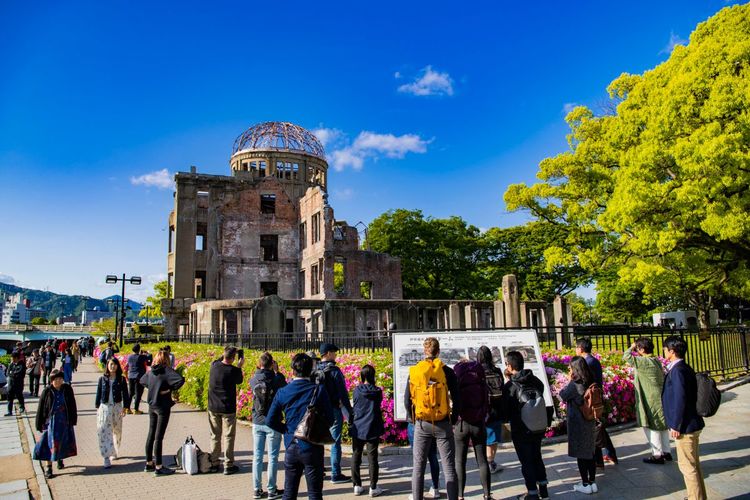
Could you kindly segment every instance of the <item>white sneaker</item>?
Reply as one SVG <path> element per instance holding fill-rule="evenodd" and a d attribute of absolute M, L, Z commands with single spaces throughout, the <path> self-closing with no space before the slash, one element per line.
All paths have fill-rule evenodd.
<path fill-rule="evenodd" d="M 440 494 L 439 490 L 433 487 L 432 487 L 427 494 L 424 495 L 425 498 L 434 499 L 438 499 L 440 498 Z"/>
<path fill-rule="evenodd" d="M 388 490 L 382 488 L 376 487 L 374 488 L 370 488 L 369 493 L 371 498 L 372 497 L 376 497 L 388 492 Z"/>
<path fill-rule="evenodd" d="M 354 489 L 354 495 L 359 496 L 364 494 L 365 492 L 365 488 L 361 486 L 357 486 L 355 485 L 353 489 Z"/>
<path fill-rule="evenodd" d="M 108 458 L 104 458 L 104 468 L 107 469 L 111 468 L 111 462 L 109 458 L 107 457 Z"/>
<path fill-rule="evenodd" d="M 593 493 L 598 493 L 598 487 L 596 483 L 595 482 L 590 484 Z"/>
<path fill-rule="evenodd" d="M 589 495 L 593 493 L 593 489 L 591 485 L 585 485 L 584 487 L 583 483 L 578 483 L 574 485 L 574 491 L 576 491 L 580 493 L 589 494 Z"/>

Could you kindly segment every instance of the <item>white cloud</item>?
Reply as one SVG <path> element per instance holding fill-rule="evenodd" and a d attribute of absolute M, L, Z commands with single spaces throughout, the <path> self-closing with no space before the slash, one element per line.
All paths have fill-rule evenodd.
<path fill-rule="evenodd" d="M 398 71 L 397 70 L 394 74 L 394 78 L 397 79 L 398 79 L 402 78 L 402 74 Z"/>
<path fill-rule="evenodd" d="M 6 274 L 0 273 L 0 282 L 7 284 L 16 284 L 16 283 L 15 279 L 11 276 Z"/>
<path fill-rule="evenodd" d="M 398 87 L 398 92 L 407 93 L 418 96 L 437 96 L 444 95 L 450 96 L 454 95 L 453 80 L 447 72 L 441 72 L 433 70 L 432 66 L 428 65 L 421 71 L 421 75 L 412 82 Z M 401 77 L 400 73 L 394 75 L 397 79 Z"/>
<path fill-rule="evenodd" d="M 155 187 L 159 189 L 170 189 L 174 187 L 173 175 L 165 168 L 165 169 L 155 171 L 136 177 L 131 177 L 130 180 L 132 185 L 141 185 L 149 187 Z"/>
<path fill-rule="evenodd" d="M 312 132 L 322 144 L 324 148 L 331 146 L 340 140 L 343 136 L 343 132 L 340 130 L 332 128 L 324 128 L 323 127 L 312 130 Z"/>
<path fill-rule="evenodd" d="M 405 134 L 398 136 L 391 134 L 381 134 L 369 131 L 362 131 L 349 146 L 333 151 L 329 156 L 331 164 L 336 171 L 341 171 L 349 167 L 355 170 L 362 170 L 366 158 L 377 159 L 382 156 L 399 159 L 404 158 L 407 153 L 421 154 L 426 152 L 429 141 L 415 134 Z"/>
<path fill-rule="evenodd" d="M 334 197 L 339 200 L 348 200 L 352 199 L 354 195 L 354 191 L 350 188 L 345 188 L 341 190 L 334 190 L 333 193 Z"/>
<path fill-rule="evenodd" d="M 663 54 L 671 54 L 676 45 L 685 45 L 689 42 L 673 32 L 670 32 L 670 37 L 667 45 L 658 53 Z"/>
<path fill-rule="evenodd" d="M 572 110 L 576 108 L 579 104 L 575 102 L 569 102 L 564 104 L 562 109 L 565 115 L 569 114 Z"/>

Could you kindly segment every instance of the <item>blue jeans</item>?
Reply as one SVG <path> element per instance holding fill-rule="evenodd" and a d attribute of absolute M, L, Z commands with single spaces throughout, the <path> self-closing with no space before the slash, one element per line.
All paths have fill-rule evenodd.
<path fill-rule="evenodd" d="M 339 408 L 333 408 L 334 422 L 330 429 L 331 434 L 335 442 L 331 446 L 331 452 L 330 454 L 332 479 L 341 474 L 341 459 L 342 455 L 341 446 L 342 437 L 343 417 L 342 410 Z"/>
<path fill-rule="evenodd" d="M 434 440 L 428 454 L 428 460 L 430 468 L 430 473 L 432 482 L 432 486 L 435 490 L 439 490 L 439 483 L 440 465 L 438 459 L 436 442 Z M 409 421 L 407 430 L 409 443 L 413 450 L 414 436 L 414 424 Z"/>
<path fill-rule="evenodd" d="M 277 487 L 276 482 L 281 439 L 282 435 L 265 425 L 253 424 L 254 451 L 253 460 L 253 468 L 254 484 L 255 490 L 262 490 L 262 484 L 263 462 L 266 444 L 268 447 L 269 460 L 268 465 L 268 476 L 267 491 L 275 491 Z"/>
<path fill-rule="evenodd" d="M 285 451 L 285 483 L 283 500 L 297 500 L 300 481 L 303 474 L 306 478 L 308 494 L 309 499 L 317 500 L 323 498 L 322 494 L 324 470 L 324 446 L 309 445 L 301 448 L 295 439 Z"/>

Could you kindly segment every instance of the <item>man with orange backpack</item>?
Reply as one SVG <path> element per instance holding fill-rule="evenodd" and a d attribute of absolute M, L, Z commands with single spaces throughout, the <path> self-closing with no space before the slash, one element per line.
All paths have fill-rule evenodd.
<path fill-rule="evenodd" d="M 454 371 L 439 359 L 440 348 L 439 341 L 431 336 L 423 342 L 425 359 L 409 369 L 404 401 L 407 412 L 407 418 L 414 423 L 412 490 L 411 499 L 416 500 L 423 500 L 424 474 L 428 455 L 431 445 L 435 441 L 442 461 L 448 500 L 458 500 L 457 476 L 455 466 L 455 445 L 452 425 L 457 423 L 461 408 L 457 380 Z"/>

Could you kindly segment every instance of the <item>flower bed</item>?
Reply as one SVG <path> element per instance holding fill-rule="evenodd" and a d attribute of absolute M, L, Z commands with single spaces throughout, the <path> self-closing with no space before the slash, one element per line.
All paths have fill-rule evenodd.
<path fill-rule="evenodd" d="M 385 390 L 382 406 L 386 431 L 382 441 L 394 444 L 405 444 L 407 440 L 406 423 L 395 421 L 394 416 L 392 355 L 390 351 L 379 351 L 374 353 L 360 354 L 344 353 L 338 356 L 337 362 L 345 376 L 347 388 L 351 392 L 360 382 L 359 374 L 362 366 L 369 363 L 375 367 L 379 385 Z M 180 402 L 206 410 L 209 368 L 212 361 L 220 358 L 223 349 L 219 346 L 182 343 L 170 344 L 176 359 L 176 368 L 186 379 L 186 383 L 179 392 Z M 622 361 L 622 352 L 614 351 L 603 355 L 596 354 L 603 366 L 605 411 L 608 424 L 626 423 L 635 420 L 635 399 L 631 368 Z M 545 435 L 549 437 L 565 433 L 565 404 L 559 401 L 558 395 L 567 383 L 568 364 L 575 353 L 571 350 L 552 352 L 544 352 L 543 357 L 558 417 Z M 262 352 L 245 350 L 247 361 L 243 370 L 246 379 L 238 392 L 237 411 L 240 418 L 251 419 L 252 393 L 249 387 L 249 379 L 255 371 L 255 362 Z M 280 370 L 289 380 L 292 376 L 291 363 L 294 353 L 273 352 L 273 356 L 277 360 Z M 125 371 L 127 367 L 125 360 L 129 352 L 125 347 L 124 352 L 115 355 Z M 142 348 L 154 354 L 161 345 L 154 344 L 148 345 L 143 344 Z M 98 359 L 99 351 L 97 346 L 94 359 Z"/>

